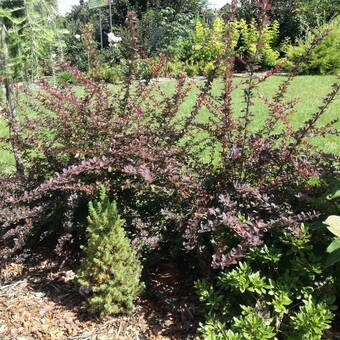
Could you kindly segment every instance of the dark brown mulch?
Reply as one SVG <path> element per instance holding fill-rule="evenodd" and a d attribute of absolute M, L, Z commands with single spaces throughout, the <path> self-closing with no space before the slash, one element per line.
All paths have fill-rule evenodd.
<path fill-rule="evenodd" d="M 74 279 L 75 275 L 70 266 L 39 255 L 28 254 L 24 259 L 19 259 L 2 265 L 0 269 L 0 339 L 125 339 L 195 339 L 195 309 L 190 297 L 184 295 L 191 290 L 186 288 L 186 284 L 174 264 L 166 264 L 156 267 L 146 274 L 148 290 L 153 292 L 152 296 L 137 301 L 135 310 L 130 316 L 110 317 L 100 319 L 92 316 L 87 313 L 84 297 L 79 294 L 79 289 Z"/>

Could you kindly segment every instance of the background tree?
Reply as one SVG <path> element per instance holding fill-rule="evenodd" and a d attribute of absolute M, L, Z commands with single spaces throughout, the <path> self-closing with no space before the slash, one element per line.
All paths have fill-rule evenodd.
<path fill-rule="evenodd" d="M 31 81 L 42 71 L 40 67 L 52 66 L 53 62 L 53 57 L 56 50 L 61 47 L 60 38 L 60 32 L 57 27 L 56 22 L 56 4 L 54 0 L 41 1 L 35 0 L 15 0 L 13 1 L 4 1 L 0 9 L 0 79 L 1 89 L 4 87 L 6 107 L 10 124 L 9 129 L 12 136 L 12 147 L 16 162 L 16 167 L 19 174 L 23 174 L 23 166 L 20 155 L 18 154 L 16 145 L 18 142 L 16 138 L 18 127 L 17 113 L 16 112 L 14 91 L 13 86 L 20 81 Z"/>
<path fill-rule="evenodd" d="M 288 36 L 294 43 L 298 37 L 305 34 L 306 31 L 314 28 L 318 25 L 322 24 L 331 20 L 334 16 L 340 12 L 340 2 L 337 0 L 276 0 L 271 2 L 272 9 L 269 14 L 271 20 L 277 20 L 280 25 L 280 33 L 281 41 Z M 250 21 L 254 14 L 259 11 L 258 5 L 256 0 L 239 0 L 238 17 Z"/>
<path fill-rule="evenodd" d="M 163 49 L 173 40 L 181 36 L 187 36 L 189 31 L 194 28 L 194 19 L 205 13 L 207 0 L 190 0 L 186 1 L 180 0 L 173 1 L 165 0 L 116 0 L 112 6 L 112 11 L 113 31 L 120 36 L 126 36 L 127 41 L 129 34 L 126 29 L 125 20 L 128 11 L 132 10 L 136 12 L 141 24 L 140 29 L 141 38 L 145 49 L 151 54 L 158 50 Z M 73 7 L 72 11 L 65 17 L 65 26 L 70 33 L 67 42 L 67 54 L 71 63 L 77 65 L 81 70 L 86 70 L 86 55 L 82 41 L 74 38 L 83 35 L 86 24 L 92 24 L 94 28 L 94 39 L 99 49 L 100 43 L 99 11 L 94 9 L 89 9 L 86 2 L 80 1 L 79 5 Z M 107 34 L 110 30 L 109 8 L 102 8 L 102 23 L 104 47 L 108 47 Z M 106 54 L 106 59 L 115 58 L 111 50 Z M 122 55 L 118 54 L 119 59 Z"/>

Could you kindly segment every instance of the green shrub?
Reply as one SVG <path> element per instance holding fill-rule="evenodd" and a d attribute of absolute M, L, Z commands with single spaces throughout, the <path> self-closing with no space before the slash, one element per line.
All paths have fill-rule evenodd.
<path fill-rule="evenodd" d="M 225 325 L 222 323 L 213 319 L 208 321 L 206 325 L 200 329 L 203 331 L 205 339 L 218 340 L 235 340 L 244 339 L 248 340 L 257 339 L 265 340 L 270 339 L 274 339 L 275 335 L 275 331 L 272 324 L 272 319 L 268 318 L 263 318 L 254 308 L 242 306 L 241 305 L 242 311 L 241 316 L 233 318 L 233 329 L 226 329 Z"/>
<path fill-rule="evenodd" d="M 298 40 L 298 44 L 295 46 L 288 46 L 286 49 L 286 55 L 288 60 L 288 64 L 287 68 L 290 69 L 303 57 L 304 61 L 301 65 L 300 68 L 302 74 L 338 74 L 340 70 L 340 16 L 331 22 L 320 27 L 308 33 L 305 38 Z M 314 48 L 310 52 L 305 58 L 306 51 L 309 50 L 314 39 L 325 32 L 328 32 L 325 38 Z"/>
<path fill-rule="evenodd" d="M 153 75 L 152 74 L 152 68 L 150 64 L 147 60 L 142 59 L 138 59 L 134 61 L 134 76 L 138 79 L 151 79 Z"/>
<path fill-rule="evenodd" d="M 75 78 L 70 72 L 66 71 L 60 71 L 56 76 L 56 78 L 57 84 L 62 86 L 67 84 L 71 84 L 75 85 L 77 84 L 77 80 Z"/>
<path fill-rule="evenodd" d="M 190 77 L 198 75 L 201 75 L 202 73 L 199 65 L 197 64 L 191 63 L 189 62 L 185 64 L 185 70 L 186 74 Z"/>
<path fill-rule="evenodd" d="M 266 24 L 263 29 L 261 34 L 254 19 L 250 23 L 246 23 L 246 21 L 241 19 L 241 20 L 235 22 L 235 27 L 239 36 L 238 45 L 238 51 L 244 55 L 248 56 L 252 59 L 255 58 L 257 62 L 261 64 L 263 68 L 268 68 L 276 66 L 279 62 L 279 58 L 280 54 L 275 45 L 279 34 L 279 25 L 277 21 L 275 21 L 271 24 Z M 259 50 L 258 45 L 260 41 L 262 46 Z"/>
<path fill-rule="evenodd" d="M 334 318 L 334 314 L 329 310 L 329 306 L 324 302 L 315 303 L 309 295 L 309 299 L 303 300 L 303 305 L 299 309 L 291 318 L 293 331 L 290 339 L 313 340 L 321 339 L 324 333 L 324 331 L 330 328 L 330 324 L 333 318 Z"/>
<path fill-rule="evenodd" d="M 234 48 L 237 55 L 242 56 L 242 60 L 255 60 L 264 68 L 269 68 L 277 65 L 280 60 L 280 54 L 277 48 L 276 43 L 279 33 L 279 26 L 276 21 L 271 24 L 265 24 L 261 35 L 254 19 L 249 23 L 243 20 L 234 21 L 231 26 L 227 28 L 226 24 L 221 18 L 217 17 L 210 26 L 198 20 L 192 35 L 186 38 L 180 38 L 173 42 L 168 49 L 168 53 L 174 54 L 181 60 L 188 63 L 187 69 L 189 75 L 206 75 L 216 70 L 215 69 L 214 61 L 225 53 L 225 47 L 223 43 L 226 34 L 226 30 L 230 30 L 232 36 L 229 47 Z M 261 41 L 261 49 L 257 47 Z M 222 73 L 223 69 L 218 71 Z"/>
<path fill-rule="evenodd" d="M 190 12 L 185 13 L 179 12 L 170 7 L 163 8 L 159 8 L 155 9 L 149 8 L 144 14 L 141 19 L 140 30 L 143 46 L 148 53 L 152 55 L 157 51 L 162 51 L 170 49 L 177 55 L 178 50 L 174 41 L 178 41 L 184 38 L 184 40 L 191 35 L 190 33 L 194 25 L 193 24 L 194 13 Z M 174 47 L 176 51 L 172 50 Z"/>
<path fill-rule="evenodd" d="M 191 59 L 193 62 L 204 65 L 214 60 L 223 53 L 223 42 L 222 44 L 225 29 L 223 20 L 220 18 L 216 18 L 213 23 L 211 27 L 204 25 L 204 23 L 200 21 L 197 21 L 195 29 L 193 36 L 193 49 Z"/>
<path fill-rule="evenodd" d="M 167 65 L 169 73 L 172 75 L 170 76 L 177 78 L 180 74 L 183 69 L 184 65 L 179 59 L 175 58 L 173 60 L 169 61 L 168 65 Z"/>
<path fill-rule="evenodd" d="M 133 302 L 140 290 L 140 284 L 141 266 L 126 236 L 123 228 L 125 221 L 121 219 L 118 213 L 116 202 L 110 202 L 105 190 L 101 187 L 99 201 L 89 202 L 89 212 L 87 232 L 88 238 L 88 244 L 84 249 L 86 256 L 79 273 L 79 283 L 93 293 L 89 300 L 90 310 L 93 312 L 97 312 L 108 315 L 131 311 L 133 307 Z"/>
<path fill-rule="evenodd" d="M 279 333 L 288 339 L 320 339 L 325 330 L 329 329 L 334 316 L 331 305 L 335 300 L 333 286 L 334 282 L 333 278 L 323 267 L 324 259 L 316 242 L 312 240 L 312 235 L 306 227 L 301 226 L 301 235 L 294 236 L 285 232 L 279 231 L 274 232 L 261 249 L 250 251 L 245 262 L 241 263 L 233 270 L 221 273 L 217 279 L 217 283 L 213 285 L 200 280 L 196 285 L 200 300 L 204 304 L 206 313 L 206 322 L 200 327 L 205 339 L 274 339 Z"/>
<path fill-rule="evenodd" d="M 101 64 L 107 64 L 111 66 L 113 66 L 119 64 L 124 60 L 126 55 L 126 51 L 124 51 L 124 47 L 122 43 L 119 43 L 113 46 L 109 46 L 106 48 L 97 51 L 98 62 Z M 122 32 L 119 32 L 118 35 L 120 36 Z"/>
<path fill-rule="evenodd" d="M 182 61 L 184 61 L 189 60 L 192 54 L 193 50 L 194 38 L 192 32 L 187 36 L 185 37 L 180 37 L 172 41 L 169 44 L 165 50 L 166 55 L 175 56 Z"/>
<path fill-rule="evenodd" d="M 97 80 L 101 80 L 108 83 L 117 83 L 123 80 L 124 76 L 124 67 L 123 63 L 121 64 L 116 64 L 111 66 L 108 64 L 103 63 L 105 64 L 99 64 L 95 69 L 91 70 L 89 74 L 91 78 Z"/>

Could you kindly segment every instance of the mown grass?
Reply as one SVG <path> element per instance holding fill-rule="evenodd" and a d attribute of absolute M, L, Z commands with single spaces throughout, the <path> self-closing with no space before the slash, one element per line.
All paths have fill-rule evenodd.
<path fill-rule="evenodd" d="M 296 111 L 292 114 L 290 119 L 292 124 L 296 127 L 300 125 L 314 112 L 318 109 L 323 99 L 330 91 L 331 84 L 337 81 L 335 76 L 299 76 L 294 79 L 285 98 L 290 99 L 297 99 Z M 338 136 L 329 136 L 326 138 L 317 138 L 312 141 L 322 150 L 340 155 L 340 142 Z M 268 97 L 272 97 L 276 92 L 280 83 L 285 78 L 279 77 L 272 77 L 262 84 L 256 91 Z M 253 111 L 255 115 L 252 127 L 255 131 L 257 127 L 261 126 L 268 113 L 268 111 L 261 100 L 257 97 L 254 104 Z M 10 150 L 0 150 L 0 172 L 7 172 L 13 170 L 13 158 Z M 319 122 L 323 124 L 337 117 L 340 117 L 340 98 L 338 97 L 331 105 L 326 113 Z M 240 114 L 243 107 L 243 89 L 240 87 L 233 92 L 233 107 L 236 115 Z M 197 91 L 193 90 L 181 107 L 181 114 L 185 115 L 190 111 L 195 101 Z M 163 82 L 161 85 L 165 92 L 170 93 L 175 89 L 175 81 Z M 8 132 L 5 122 L 0 120 L 0 136 L 6 135 Z M 216 81 L 213 89 L 215 94 L 220 94 L 223 85 L 220 81 Z M 210 114 L 209 110 L 203 109 L 200 113 L 200 119 L 205 120 Z M 236 83 L 242 81 L 242 79 L 235 79 Z M 340 129 L 340 124 L 336 127 Z"/>
<path fill-rule="evenodd" d="M 290 120 L 294 127 L 300 126 L 318 109 L 326 95 L 331 91 L 331 85 L 337 81 L 336 76 L 299 76 L 294 79 L 290 87 L 286 96 L 287 100 L 295 99 L 297 103 L 294 111 L 291 115 Z M 255 116 L 252 126 L 253 131 L 261 127 L 268 114 L 268 109 L 261 99 L 256 94 L 252 110 Z M 340 142 L 338 136 L 328 136 L 325 138 L 314 138 L 313 143 L 317 145 L 320 150 L 329 152 L 340 155 Z M 261 94 L 269 98 L 273 97 L 276 93 L 280 84 L 285 78 L 279 76 L 272 77 L 258 87 L 256 91 Z M 329 107 L 327 111 L 320 120 L 319 124 L 322 125 L 336 118 L 340 118 L 340 99 L 339 95 Z M 244 107 L 243 91 L 244 87 L 240 86 L 233 93 L 233 109 L 235 115 L 240 115 L 241 111 Z M 195 101 L 195 91 L 192 91 L 189 98 L 181 107 L 181 114 L 185 115 L 190 111 Z M 217 95 L 221 92 L 223 85 L 220 81 L 215 83 L 213 89 L 214 93 Z M 203 121 L 207 119 L 210 113 L 207 109 L 202 109 L 199 118 Z M 175 86 L 175 82 L 163 84 L 166 91 L 171 92 Z M 235 82 L 240 82 L 243 80 L 238 78 Z M 335 128 L 340 128 L 340 122 Z"/>
<path fill-rule="evenodd" d="M 12 154 L 8 145 L 2 145 L 0 144 L 1 149 L 0 150 L 0 173 L 12 172 L 14 160 Z M 6 125 L 5 121 L 0 119 L 0 136 L 4 136 L 8 134 L 8 129 Z"/>

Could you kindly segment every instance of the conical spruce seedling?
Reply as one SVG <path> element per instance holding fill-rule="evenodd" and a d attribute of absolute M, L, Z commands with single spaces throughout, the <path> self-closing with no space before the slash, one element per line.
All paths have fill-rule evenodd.
<path fill-rule="evenodd" d="M 81 286 L 90 290 L 92 294 L 89 299 L 89 303 L 90 311 L 96 313 L 103 315 L 110 315 L 124 313 L 131 311 L 133 307 L 133 303 L 141 288 L 140 279 L 142 267 L 127 237 L 123 227 L 125 222 L 119 215 L 116 202 L 110 202 L 105 189 L 101 187 L 99 199 L 89 203 L 89 211 L 87 231 L 88 241 L 87 246 L 83 247 L 85 254 L 85 259 L 82 264 L 78 277 L 78 281 Z"/>

